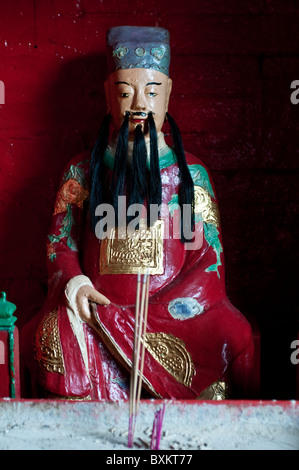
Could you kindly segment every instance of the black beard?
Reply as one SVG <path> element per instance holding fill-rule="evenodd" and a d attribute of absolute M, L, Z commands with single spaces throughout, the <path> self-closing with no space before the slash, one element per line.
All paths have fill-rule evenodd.
<path fill-rule="evenodd" d="M 107 180 L 103 178 L 105 173 L 103 163 L 104 145 L 99 142 L 100 139 L 105 141 L 107 146 L 107 136 L 104 135 L 109 129 L 105 120 L 100 131 L 98 140 L 92 152 L 91 175 L 90 209 L 93 228 L 95 228 L 96 221 L 94 215 L 95 209 L 99 204 L 106 203 L 110 204 L 114 207 L 116 228 L 119 224 L 118 214 L 118 208 L 119 196 L 127 195 L 128 207 L 137 204 L 147 204 L 147 220 L 148 226 L 152 225 L 156 220 L 159 214 L 156 210 L 151 215 L 151 208 L 153 204 L 160 206 L 162 201 L 162 188 L 159 164 L 158 139 L 155 123 L 151 112 L 148 116 L 148 122 L 150 138 L 150 171 L 147 167 L 147 153 L 144 135 L 140 125 L 136 126 L 134 140 L 132 160 L 131 166 L 128 163 L 129 113 L 127 112 L 119 132 L 114 160 L 114 165 L 110 187 L 107 184 Z M 134 214 L 127 217 L 127 223 L 134 218 Z M 99 149 L 102 153 L 102 158 L 99 158 Z"/>
<path fill-rule="evenodd" d="M 148 116 L 148 121 L 150 132 L 150 171 L 147 167 L 147 151 L 144 136 L 141 125 L 137 125 L 135 131 L 131 166 L 127 164 L 128 156 L 128 125 L 129 115 L 127 114 L 119 133 L 115 156 L 115 160 L 110 191 L 110 199 L 114 209 L 116 218 L 116 226 L 119 226 L 118 213 L 118 206 L 119 196 L 126 195 L 128 200 L 128 207 L 134 208 L 134 205 L 147 204 L 147 221 L 149 226 L 155 222 L 157 217 L 152 217 L 151 212 L 152 204 L 156 204 L 160 207 L 162 200 L 162 188 L 159 164 L 158 142 L 155 124 L 151 112 Z M 134 218 L 138 209 L 138 205 L 135 214 L 127 217 L 127 223 Z"/>
<path fill-rule="evenodd" d="M 135 131 L 133 151 L 132 164 L 128 165 L 129 112 L 127 111 L 118 137 L 111 183 L 109 184 L 103 156 L 108 145 L 109 127 L 111 119 L 110 115 L 106 116 L 101 127 L 98 138 L 91 155 L 90 176 L 91 187 L 90 192 L 90 214 L 93 232 L 98 221 L 95 212 L 98 205 L 105 203 L 113 206 L 115 214 L 116 226 L 118 226 L 118 208 L 119 196 L 126 196 L 128 202 L 127 207 L 137 204 L 147 204 L 147 225 L 151 227 L 159 215 L 156 208 L 161 206 L 162 200 L 162 187 L 159 160 L 158 141 L 156 128 L 152 113 L 148 113 L 148 122 L 150 141 L 150 171 L 147 167 L 147 154 L 144 136 L 141 126 L 137 126 Z M 183 215 L 183 204 L 187 204 L 191 209 L 191 232 L 194 227 L 194 185 L 186 161 L 180 134 L 178 129 L 172 117 L 167 113 L 174 143 L 174 148 L 178 161 L 180 176 L 179 198 L 181 209 Z M 190 241 L 182 236 L 182 242 Z M 132 219 L 132 215 L 126 218 L 127 222 Z M 155 206 L 152 215 L 150 209 Z M 180 220 L 184 223 L 183 216 Z"/>
<path fill-rule="evenodd" d="M 141 125 L 138 125 L 135 130 L 135 135 L 133 149 L 132 160 L 132 164 L 127 168 L 129 175 L 129 181 L 127 191 L 129 195 L 129 206 L 133 206 L 135 204 L 144 204 L 145 200 L 148 195 L 148 188 L 149 172 L 147 168 L 147 153 L 145 141 L 144 136 Z M 131 215 L 127 217 L 127 223 L 135 217 L 132 213 Z"/>

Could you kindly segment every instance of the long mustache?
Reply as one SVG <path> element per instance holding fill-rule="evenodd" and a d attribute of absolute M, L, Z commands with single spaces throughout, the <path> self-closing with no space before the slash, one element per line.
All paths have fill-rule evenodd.
<path fill-rule="evenodd" d="M 134 112 L 126 111 L 126 115 L 128 113 L 129 116 L 135 116 L 148 117 L 150 115 L 155 115 L 155 113 L 151 111 L 147 112 L 139 111 Z"/>
<path fill-rule="evenodd" d="M 148 200 L 149 207 L 154 204 L 161 205 L 162 201 L 162 188 L 161 175 L 159 163 L 159 156 L 157 134 L 153 113 L 149 113 L 148 119 L 150 139 L 150 178 Z M 156 220 L 150 220 L 151 213 L 152 212 L 148 211 L 148 226 L 152 225 Z M 160 215 L 160 210 L 158 215 Z"/>
<path fill-rule="evenodd" d="M 112 179 L 110 189 L 110 200 L 115 210 L 116 218 L 116 222 L 118 225 L 118 197 L 122 195 L 124 190 L 125 181 L 126 175 L 127 159 L 128 153 L 128 143 L 129 121 L 129 112 L 126 112 L 119 134 L 118 139 L 114 160 L 114 166 L 112 175 Z"/>

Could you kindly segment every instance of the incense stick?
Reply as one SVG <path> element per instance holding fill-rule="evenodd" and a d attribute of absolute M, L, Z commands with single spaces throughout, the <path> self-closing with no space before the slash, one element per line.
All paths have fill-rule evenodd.
<path fill-rule="evenodd" d="M 140 400 L 142 383 L 142 379 L 144 366 L 145 351 L 145 347 L 144 342 L 142 342 L 141 357 L 140 367 L 140 371 L 138 387 L 137 398 L 136 409 L 136 413 L 138 413 Z M 147 326 L 148 306 L 149 288 L 149 276 L 147 273 L 146 277 L 147 276 L 145 280 L 145 298 L 146 300 L 144 308 L 144 312 L 143 331 L 143 338 L 145 334 Z"/>
<path fill-rule="evenodd" d="M 140 296 L 140 288 L 141 276 L 138 272 L 137 279 L 136 299 L 135 308 L 135 315 L 134 336 L 133 355 L 132 362 L 132 366 L 130 380 L 130 386 L 129 409 L 129 425 L 128 442 L 128 446 L 132 448 L 133 442 L 133 418 L 135 414 L 135 410 L 134 405 L 135 403 L 133 389 L 134 391 L 134 380 L 136 363 L 137 341 L 139 329 L 139 318 Z"/>
<path fill-rule="evenodd" d="M 137 281 L 136 297 L 135 314 L 134 337 L 133 352 L 132 365 L 130 381 L 129 421 L 128 446 L 132 448 L 133 444 L 136 419 L 139 408 L 142 384 L 142 380 L 144 364 L 144 345 L 142 342 L 141 356 L 140 360 L 141 335 L 146 333 L 148 306 L 149 280 L 149 275 L 148 272 L 143 277 L 142 284 L 141 301 L 140 298 L 140 291 L 141 277 L 138 272 Z"/>
<path fill-rule="evenodd" d="M 162 411 L 160 408 L 155 414 L 155 416 L 153 426 L 151 441 L 151 445 L 150 446 L 151 450 L 159 450 L 161 437 L 162 433 L 162 427 L 165 410 L 165 403 L 162 408 Z"/>

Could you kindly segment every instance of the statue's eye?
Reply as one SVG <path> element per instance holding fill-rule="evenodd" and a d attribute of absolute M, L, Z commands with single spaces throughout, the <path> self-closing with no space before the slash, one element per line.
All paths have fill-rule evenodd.
<path fill-rule="evenodd" d="M 119 95 L 124 98 L 128 98 L 130 95 L 131 94 L 127 93 L 124 92 Z"/>
<path fill-rule="evenodd" d="M 149 92 L 148 95 L 150 97 L 156 97 L 157 95 L 157 93 L 153 92 Z"/>

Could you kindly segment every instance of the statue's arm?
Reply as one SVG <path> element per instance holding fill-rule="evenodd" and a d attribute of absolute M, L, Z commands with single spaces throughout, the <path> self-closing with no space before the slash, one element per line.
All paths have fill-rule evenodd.
<path fill-rule="evenodd" d="M 80 263 L 80 249 L 82 233 L 85 220 L 85 204 L 88 198 L 88 160 L 79 156 L 70 161 L 66 167 L 62 176 L 58 193 L 57 193 L 50 232 L 48 236 L 47 251 L 47 264 L 49 279 L 56 289 L 60 290 L 62 294 L 67 293 L 67 299 L 72 305 L 73 310 L 79 313 L 81 319 L 88 322 L 94 303 L 102 305 L 107 305 L 110 301 L 94 289 L 88 277 L 85 276 Z M 60 279 L 56 283 L 55 279 Z"/>

